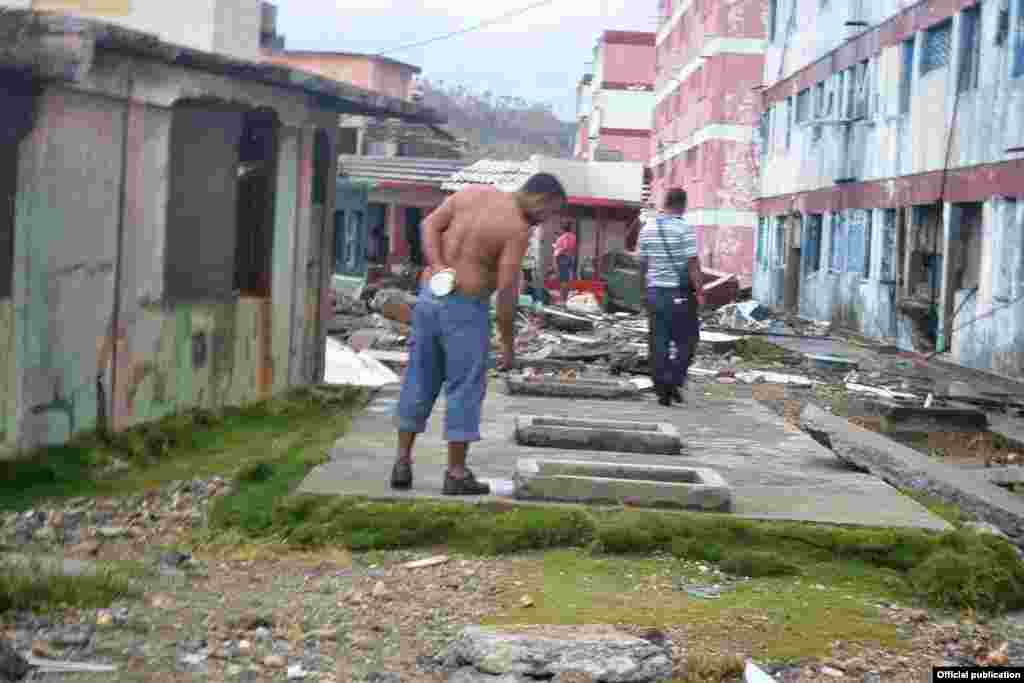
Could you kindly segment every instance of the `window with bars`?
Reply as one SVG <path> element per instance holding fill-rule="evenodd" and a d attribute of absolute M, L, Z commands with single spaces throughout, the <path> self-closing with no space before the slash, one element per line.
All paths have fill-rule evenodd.
<path fill-rule="evenodd" d="M 767 111 L 761 115 L 760 122 L 760 135 L 761 153 L 762 157 L 767 156 L 769 148 L 770 136 L 770 111 Z"/>
<path fill-rule="evenodd" d="M 757 254 L 758 262 L 762 270 L 766 269 L 768 262 L 768 233 L 769 219 L 765 217 L 760 217 L 758 225 Z"/>
<path fill-rule="evenodd" d="M 845 259 L 845 247 L 844 223 L 842 214 L 836 213 L 831 216 L 830 227 L 830 270 L 833 272 L 842 272 Z"/>
<path fill-rule="evenodd" d="M 948 19 L 925 31 L 921 59 L 921 74 L 925 75 L 949 66 L 951 55 L 952 20 Z"/>
<path fill-rule="evenodd" d="M 901 68 L 899 97 L 900 99 L 899 110 L 901 114 L 905 114 L 910 113 L 915 53 L 915 39 L 912 37 L 903 41 L 901 48 L 902 65 Z"/>
<path fill-rule="evenodd" d="M 769 0 L 768 25 L 768 41 L 773 42 L 776 40 L 779 8 L 779 4 L 778 0 Z"/>
<path fill-rule="evenodd" d="M 960 57 L 960 71 L 958 81 L 958 92 L 966 92 L 977 88 L 979 84 L 980 64 L 980 15 L 980 5 L 975 5 L 967 9 L 961 14 L 959 51 Z"/>
<path fill-rule="evenodd" d="M 872 84 L 870 64 L 868 60 L 863 60 L 856 68 L 854 72 L 855 76 L 854 100 L 853 115 L 854 118 L 865 118 L 870 115 L 872 91 Z"/>
<path fill-rule="evenodd" d="M 806 89 L 798 93 L 796 103 L 796 123 L 804 123 L 809 118 L 811 93 L 810 89 Z"/>
<path fill-rule="evenodd" d="M 774 261 L 773 265 L 780 268 L 784 268 L 786 263 L 785 225 L 785 217 L 776 218 L 774 234 Z"/>
<path fill-rule="evenodd" d="M 821 82 L 815 86 L 814 117 L 818 119 L 824 118 L 826 114 L 825 108 L 826 104 L 825 82 Z"/>

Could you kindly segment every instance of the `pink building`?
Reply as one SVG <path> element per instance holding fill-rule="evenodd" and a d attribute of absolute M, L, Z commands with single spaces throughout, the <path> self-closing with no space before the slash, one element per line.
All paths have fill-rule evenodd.
<path fill-rule="evenodd" d="M 381 56 L 343 52 L 315 51 L 263 50 L 263 60 L 322 76 L 330 79 L 348 83 L 392 97 L 406 100 L 411 99 L 414 78 L 422 71 L 419 67 Z"/>
<path fill-rule="evenodd" d="M 581 160 L 647 162 L 649 158 L 655 70 L 655 34 L 641 32 L 605 31 L 595 47 L 592 67 L 582 78 L 577 88 L 578 129 L 574 157 Z"/>
<path fill-rule="evenodd" d="M 756 199 L 759 191 L 759 159 L 754 137 L 759 124 L 761 89 L 766 47 L 765 13 L 768 5 L 762 0 L 739 0 L 733 3 L 720 3 L 709 0 L 659 0 L 659 28 L 656 38 L 656 78 L 654 100 L 654 131 L 649 152 L 653 197 L 658 202 L 669 187 L 683 187 L 689 194 L 688 220 L 696 227 L 704 267 L 739 275 L 742 286 L 751 286 L 757 219 Z"/>

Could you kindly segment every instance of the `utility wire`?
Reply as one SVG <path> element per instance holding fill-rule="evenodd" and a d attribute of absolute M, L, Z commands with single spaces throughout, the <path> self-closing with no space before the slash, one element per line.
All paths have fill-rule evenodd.
<path fill-rule="evenodd" d="M 426 40 L 398 46 L 376 53 L 380 56 L 424 46 L 463 35 L 501 23 L 510 19 L 515 18 L 539 7 L 552 4 L 556 0 L 541 0 L 531 4 L 505 13 L 497 17 L 483 21 L 477 24 Z"/>

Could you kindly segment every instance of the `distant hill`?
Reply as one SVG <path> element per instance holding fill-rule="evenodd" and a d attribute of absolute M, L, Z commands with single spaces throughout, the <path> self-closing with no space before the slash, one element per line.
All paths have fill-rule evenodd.
<path fill-rule="evenodd" d="M 444 128 L 467 143 L 466 157 L 471 160 L 486 158 L 508 160 L 525 160 L 535 154 L 559 158 L 571 158 L 576 128 L 576 124 L 558 120 L 549 104 L 533 103 L 518 97 L 498 96 L 490 92 L 476 93 L 463 86 L 434 82 L 424 79 L 421 83 L 424 105 L 438 111 L 447 117 L 448 122 Z"/>

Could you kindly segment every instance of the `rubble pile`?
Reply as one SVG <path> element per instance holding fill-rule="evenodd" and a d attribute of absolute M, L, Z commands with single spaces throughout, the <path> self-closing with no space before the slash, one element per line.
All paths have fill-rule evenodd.
<path fill-rule="evenodd" d="M 704 316 L 705 325 L 735 331 L 759 332 L 775 335 L 814 337 L 827 337 L 831 330 L 831 322 L 811 321 L 793 315 L 780 317 L 775 315 L 768 309 L 755 301 L 726 304 Z"/>

